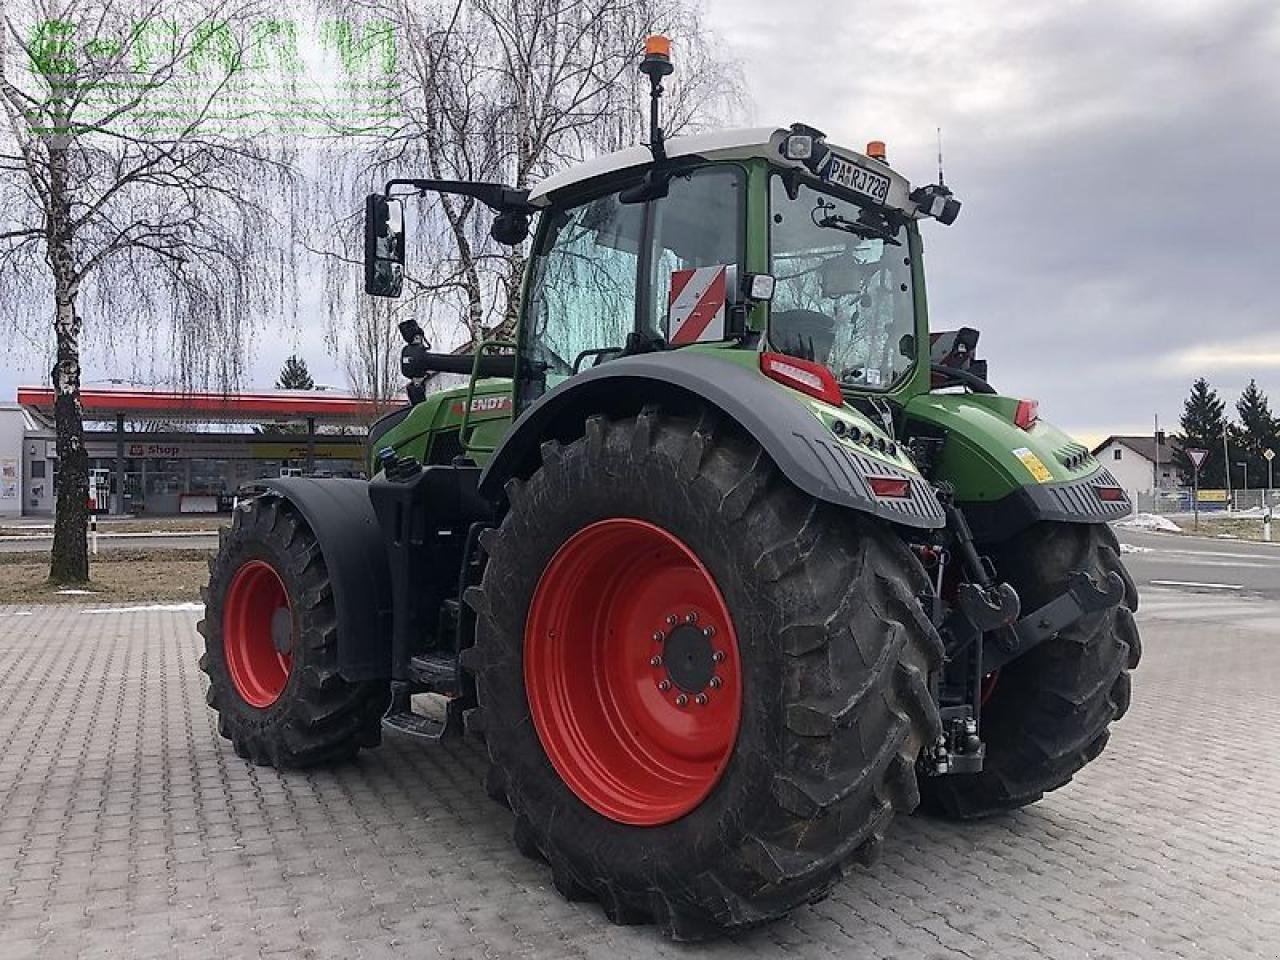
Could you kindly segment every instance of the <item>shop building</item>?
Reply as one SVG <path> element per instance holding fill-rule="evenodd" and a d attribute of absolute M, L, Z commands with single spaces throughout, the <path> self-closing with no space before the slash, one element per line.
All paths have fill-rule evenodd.
<path fill-rule="evenodd" d="M 367 426 L 381 411 L 372 401 L 337 392 L 276 390 L 231 394 L 165 391 L 115 387 L 86 387 L 82 393 L 89 465 L 91 507 L 102 513 L 162 515 L 227 510 L 239 488 L 252 481 L 285 475 L 361 476 L 364 469 L 364 442 Z M 51 515 L 54 508 L 57 467 L 52 388 L 18 387 L 16 405 L 0 406 L 0 475 L 0 514 Z"/>

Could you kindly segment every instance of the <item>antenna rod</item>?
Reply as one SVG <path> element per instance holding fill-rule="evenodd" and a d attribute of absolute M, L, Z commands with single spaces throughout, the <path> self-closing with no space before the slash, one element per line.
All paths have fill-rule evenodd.
<path fill-rule="evenodd" d="M 941 129 L 939 125 L 936 129 L 937 141 L 938 177 L 938 182 L 940 186 L 945 185 L 943 173 L 943 159 Z"/>

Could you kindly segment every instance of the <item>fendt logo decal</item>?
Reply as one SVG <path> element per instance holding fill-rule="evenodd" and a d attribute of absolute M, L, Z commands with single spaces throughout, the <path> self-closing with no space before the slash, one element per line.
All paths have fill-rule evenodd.
<path fill-rule="evenodd" d="M 470 411 L 471 415 L 504 413 L 510 411 L 512 404 L 512 398 L 508 395 L 498 395 L 496 396 L 485 396 L 473 398 L 470 405 Z M 457 400 L 451 406 L 451 413 L 457 416 L 462 416 L 466 408 L 465 401 Z"/>

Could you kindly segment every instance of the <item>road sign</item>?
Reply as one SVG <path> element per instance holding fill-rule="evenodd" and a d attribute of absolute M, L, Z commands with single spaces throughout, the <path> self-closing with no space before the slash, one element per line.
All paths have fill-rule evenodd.
<path fill-rule="evenodd" d="M 1275 456 L 1275 452 L 1270 448 L 1268 448 L 1263 451 L 1263 456 L 1267 461 L 1271 461 Z"/>
<path fill-rule="evenodd" d="M 1200 469 L 1208 454 L 1208 450 L 1196 448 L 1184 448 L 1184 451 L 1193 464 L 1193 508 L 1194 514 L 1193 529 L 1198 530 L 1199 506 L 1201 495 L 1198 485 Z"/>

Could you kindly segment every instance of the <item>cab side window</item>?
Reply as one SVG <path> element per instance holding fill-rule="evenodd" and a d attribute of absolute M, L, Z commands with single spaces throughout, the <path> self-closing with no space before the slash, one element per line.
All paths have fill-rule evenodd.
<path fill-rule="evenodd" d="M 646 322 L 651 333 L 665 336 L 673 272 L 699 267 L 727 266 L 740 263 L 742 258 L 745 179 L 741 171 L 733 166 L 695 171 L 672 179 L 668 196 L 653 203 L 653 231 L 654 243 Z"/>
<path fill-rule="evenodd" d="M 640 254 L 644 224 L 644 206 L 640 204 L 622 205 L 614 193 L 573 208 L 548 215 L 555 218 L 547 229 L 540 252 L 535 259 L 525 319 L 529 327 L 528 341 L 533 361 L 546 365 L 546 387 L 552 387 L 572 374 L 576 364 L 579 371 L 592 366 L 591 352 L 623 348 L 636 323 Z"/>

